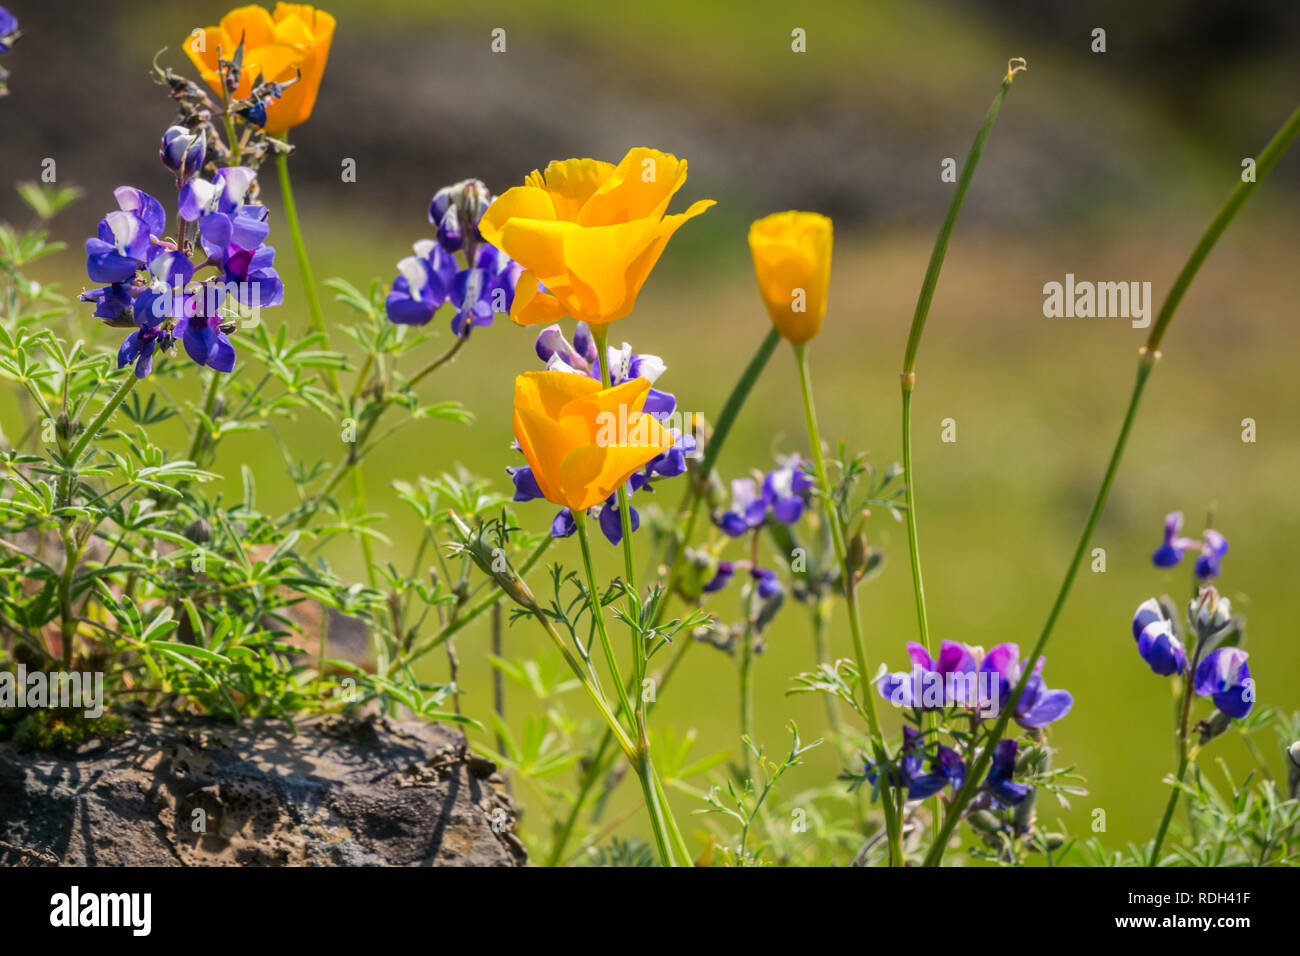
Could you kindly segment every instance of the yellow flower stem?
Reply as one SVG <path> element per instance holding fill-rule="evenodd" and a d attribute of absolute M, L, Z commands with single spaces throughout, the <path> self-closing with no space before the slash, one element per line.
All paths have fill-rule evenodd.
<path fill-rule="evenodd" d="M 637 728 L 636 758 L 632 763 L 639 777 L 656 844 L 664 866 L 676 866 L 670 846 L 669 825 L 666 820 L 672 816 L 665 802 L 661 802 L 662 789 L 656 785 L 656 773 L 645 734 L 644 709 L 634 710 L 620 671 L 608 633 L 590 549 L 586 513 L 575 509 L 573 515 L 579 539 L 586 574 L 590 608 L 600 642 L 625 714 L 633 721 Z M 636 682 L 632 689 L 637 701 L 641 700 L 640 683 Z M 643 654 L 637 654 L 638 668 L 643 666 Z"/>
<path fill-rule="evenodd" d="M 806 343 L 792 344 L 798 367 L 809 442 L 831 535 L 834 552 L 841 569 L 841 582 L 846 604 L 859 680 L 859 688 L 876 762 L 881 774 L 885 773 L 888 756 L 879 724 L 865 650 L 863 632 L 851 568 L 848 561 L 844 529 L 834 500 L 822 448 L 813 395 Z M 883 775 L 880 792 L 890 850 L 890 864 L 898 866 L 903 864 L 900 821 L 893 802 L 892 788 L 885 785 Z"/>

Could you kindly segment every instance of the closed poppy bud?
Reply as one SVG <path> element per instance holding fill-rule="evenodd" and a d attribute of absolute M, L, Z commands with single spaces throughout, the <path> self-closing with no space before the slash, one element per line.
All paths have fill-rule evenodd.
<path fill-rule="evenodd" d="M 311 117 L 327 61 L 336 21 L 332 15 L 305 4 L 278 3 L 273 14 L 261 6 L 251 5 L 232 10 L 223 17 L 220 24 L 196 31 L 182 45 L 207 84 L 223 96 L 219 57 L 231 61 L 242 42 L 243 60 L 239 70 L 238 84 L 231 93 L 233 99 L 247 99 L 260 75 L 267 82 L 284 84 L 282 95 L 266 104 L 265 131 L 272 136 L 279 136 Z"/>
<path fill-rule="evenodd" d="M 749 244 L 760 291 L 772 321 L 783 338 L 794 344 L 805 343 L 818 335 L 825 315 L 832 254 L 833 225 L 831 219 L 816 213 L 790 211 L 771 215 L 752 223 L 749 234 Z"/>
<path fill-rule="evenodd" d="M 587 158 L 553 162 L 543 171 L 533 171 L 524 184 L 508 190 L 487 208 L 478 227 L 481 237 L 523 266 L 510 315 L 520 325 L 550 324 L 567 315 L 591 326 L 606 325 L 631 313 L 641 288 L 672 235 L 684 222 L 711 207 L 712 201 L 697 201 L 683 213 L 664 215 L 673 195 L 686 183 L 687 162 L 654 149 L 634 148 L 616 165 Z"/>
<path fill-rule="evenodd" d="M 514 402 L 514 434 L 544 498 L 577 514 L 607 500 L 642 466 L 674 445 L 673 437 L 651 416 L 642 412 L 651 383 L 640 377 L 607 389 L 588 376 L 559 371 L 545 371 L 517 375 Z"/>
<path fill-rule="evenodd" d="M 182 126 L 171 126 L 163 133 L 160 149 L 160 159 L 165 166 L 176 174 L 179 179 L 186 180 L 193 176 L 202 166 L 206 153 L 206 137 L 201 130 L 192 131 Z"/>

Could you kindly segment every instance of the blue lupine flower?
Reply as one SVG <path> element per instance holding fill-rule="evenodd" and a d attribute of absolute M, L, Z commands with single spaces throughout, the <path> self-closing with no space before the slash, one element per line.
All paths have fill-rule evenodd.
<path fill-rule="evenodd" d="M 1183 646 L 1174 633 L 1171 622 L 1165 618 L 1161 604 L 1154 598 L 1150 598 L 1141 604 L 1134 615 L 1132 629 L 1141 656 L 1156 674 L 1166 676 L 1182 672 L 1186 666 L 1186 654 Z"/>
<path fill-rule="evenodd" d="M 543 329 L 535 343 L 535 351 L 551 371 L 561 371 L 600 379 L 600 366 L 594 339 L 585 323 L 577 323 L 573 345 L 568 342 L 558 324 Z M 628 496 L 640 491 L 653 492 L 652 479 L 674 477 L 686 472 L 685 456 L 696 448 L 693 437 L 670 428 L 669 433 L 675 437 L 674 447 L 658 455 L 630 477 L 627 483 Z M 618 385 L 637 377 L 645 378 L 653 383 L 667 368 L 659 356 L 633 353 L 629 344 L 625 343 L 620 347 L 609 346 L 607 359 L 610 364 L 611 385 Z M 616 494 L 597 507 L 598 524 L 611 544 L 619 544 L 623 538 Z M 521 502 L 544 497 L 528 465 L 506 468 L 516 488 L 513 500 Z M 676 398 L 671 394 L 651 387 L 643 411 L 663 422 L 676 410 Z M 552 537 L 567 537 L 577 530 L 568 509 L 563 509 L 552 524 Z M 640 523 L 638 511 L 629 506 L 629 517 L 632 530 L 637 531 Z"/>
<path fill-rule="evenodd" d="M 478 224 L 493 198 L 486 185 L 479 180 L 469 179 L 437 191 L 430 203 L 428 215 L 430 223 L 437 227 L 437 242 L 449 253 L 455 253 L 467 246 L 476 246 L 483 241 L 478 229 Z"/>
<path fill-rule="evenodd" d="M 935 661 L 922 645 L 916 642 L 908 642 L 907 648 L 914 667 L 911 672 L 886 673 L 877 683 L 878 694 L 897 706 L 927 710 L 941 709 L 952 706 L 978 706 L 980 703 L 974 682 L 968 679 L 977 673 L 977 661 L 972 649 L 961 643 L 946 640 L 941 643 L 939 661 Z"/>
<path fill-rule="evenodd" d="M 876 684 L 878 693 L 896 706 L 926 710 L 936 710 L 959 706 L 981 711 L 995 702 L 1000 710 L 1007 706 L 1009 697 L 1021 675 L 1018 644 L 1000 643 L 984 655 L 978 648 L 951 641 L 943 641 L 937 663 L 919 643 L 909 641 L 907 648 L 914 667 L 911 672 L 886 673 Z M 1022 693 L 1013 716 L 1025 728 L 1040 728 L 1065 716 L 1072 707 L 1073 699 L 1069 691 L 1048 689 L 1040 675 L 1045 662 L 1040 658 Z"/>
<path fill-rule="evenodd" d="M 781 593 L 783 589 L 776 571 L 759 567 L 752 567 L 751 576 L 757 583 L 757 592 L 759 597 L 764 600 L 768 600 Z"/>
<path fill-rule="evenodd" d="M 257 174 L 246 167 L 219 169 L 210 181 L 192 177 L 183 183 L 177 202 L 182 221 L 198 223 L 198 243 L 207 257 L 199 268 L 214 267 L 220 274 L 195 284 L 196 265 L 170 240 L 163 239 L 168 218 L 159 200 L 137 189 L 122 186 L 114 192 L 120 208 L 100 222 L 96 237 L 86 241 L 87 271 L 91 278 L 110 285 L 81 293 L 81 300 L 95 303 L 95 316 L 114 326 L 135 327 L 119 349 L 119 368 L 134 362 L 137 377 L 150 375 L 157 348 L 170 350 L 178 339 L 194 362 L 226 373 L 233 369 L 236 351 L 223 329 L 222 308 L 229 297 L 246 307 L 274 306 L 283 302 L 283 285 L 273 265 L 275 250 L 264 243 L 269 233 L 266 208 L 246 201 Z M 180 147 L 180 136 L 163 137 L 164 162 L 169 145 L 176 147 L 173 156 L 186 170 L 193 146 Z"/>
<path fill-rule="evenodd" d="M 886 776 L 891 787 L 907 787 L 907 800 L 921 800 L 932 796 L 946 785 L 958 790 L 965 782 L 966 768 L 964 762 L 956 751 L 944 745 L 938 745 L 933 755 L 924 754 L 921 744 L 921 734 L 914 728 L 904 725 L 902 746 L 899 752 L 899 759 Z M 875 786 L 879 777 L 876 763 L 869 759 L 864 762 L 864 775 Z M 927 755 L 929 763 L 928 772 L 924 772 Z"/>
<path fill-rule="evenodd" d="M 1046 660 L 1040 657 L 1016 705 L 1014 719 L 1024 728 L 1037 729 L 1064 717 L 1072 707 L 1073 699 L 1069 691 L 1048 689 L 1040 675 Z M 1007 700 L 1022 674 L 1018 644 L 1004 643 L 993 647 L 980 663 L 980 669 L 999 681 L 999 698 L 1002 707 L 1007 706 Z"/>
<path fill-rule="evenodd" d="M 428 322 L 439 308 L 448 301 L 457 270 L 456 259 L 434 241 L 425 239 L 414 244 L 415 255 L 400 260 L 398 266 L 399 272 L 386 299 L 386 313 L 390 321 L 401 324 L 422 325 Z"/>
<path fill-rule="evenodd" d="M 495 313 L 509 314 L 513 300 L 515 287 L 523 268 L 495 247 L 488 244 L 480 244 L 476 250 L 474 265 L 455 274 L 449 292 L 449 300 L 458 312 L 452 319 L 452 333 L 458 337 L 467 334 L 467 325 L 483 326 L 492 324 Z"/>
<path fill-rule="evenodd" d="M 145 267 L 163 249 L 154 239 L 162 235 L 166 227 L 166 215 L 160 202 L 149 194 L 123 185 L 114 192 L 120 208 L 110 213 L 99 223 L 96 237 L 86 240 L 87 272 L 93 281 L 122 284 L 133 278 L 137 271 Z"/>
<path fill-rule="evenodd" d="M 1201 540 L 1181 536 L 1183 517 L 1182 512 L 1173 512 L 1166 516 L 1163 542 L 1152 555 L 1152 563 L 1158 567 L 1173 567 L 1180 563 L 1186 551 L 1200 544 L 1200 552 L 1193 571 L 1200 580 L 1215 577 L 1220 573 L 1220 562 L 1228 549 L 1228 543 L 1222 534 L 1213 529 L 1206 529 Z"/>
<path fill-rule="evenodd" d="M 1196 561 L 1194 570 L 1197 577 L 1203 579 L 1217 577 L 1220 572 L 1220 561 L 1227 551 L 1229 546 L 1223 535 L 1213 529 L 1208 529 L 1204 532 L 1201 551 Z"/>
<path fill-rule="evenodd" d="M 476 226 L 493 199 L 486 186 L 478 180 L 469 180 L 438 190 L 430 204 L 429 219 L 437 228 L 437 238 L 415 243 L 415 255 L 399 261 L 398 272 L 386 300 L 386 313 L 391 322 L 421 326 L 429 321 L 441 306 L 450 302 L 456 310 L 451 323 L 453 335 L 466 336 L 474 326 L 491 325 L 496 314 L 508 314 L 513 303 L 514 290 L 523 268 L 498 249 L 483 241 Z M 460 268 L 457 252 L 465 255 L 465 268 Z"/>
<path fill-rule="evenodd" d="M 192 130 L 182 126 L 172 126 L 165 131 L 161 141 L 159 157 L 163 164 L 183 182 L 193 176 L 202 168 L 206 155 L 206 135 L 202 129 Z"/>
<path fill-rule="evenodd" d="M 997 802 L 1004 806 L 1016 806 L 1028 796 L 1032 788 L 1025 783 L 1018 783 L 1013 780 L 1018 749 L 1018 742 L 1013 739 L 1003 739 L 996 744 L 989 772 L 986 777 L 984 786 Z"/>
<path fill-rule="evenodd" d="M 729 537 L 740 537 L 763 523 L 767 514 L 767 505 L 760 497 L 756 481 L 752 478 L 738 478 L 731 481 L 732 499 L 732 508 L 717 519 L 716 523 Z"/>
<path fill-rule="evenodd" d="M 6 54 L 11 51 L 13 39 L 17 33 L 18 21 L 11 12 L 4 7 L 0 7 L 0 54 Z"/>
<path fill-rule="evenodd" d="M 794 524 L 800 519 L 813 484 L 798 455 L 792 455 L 764 477 L 760 488 L 757 482 L 750 478 L 732 480 L 732 508 L 715 518 L 715 523 L 729 536 L 738 537 L 763 524 L 769 514 L 784 524 Z"/>
<path fill-rule="evenodd" d="M 1220 647 L 1210 653 L 1199 664 L 1194 675 L 1193 688 L 1198 695 L 1211 697 L 1217 709 L 1229 717 L 1240 719 L 1248 715 L 1252 709 L 1255 696 L 1254 685 L 1247 662 L 1248 653 L 1237 647 Z"/>
<path fill-rule="evenodd" d="M 703 593 L 713 593 L 721 590 L 727 586 L 734 574 L 735 568 L 734 563 L 727 561 L 719 561 L 713 577 L 702 586 Z"/>

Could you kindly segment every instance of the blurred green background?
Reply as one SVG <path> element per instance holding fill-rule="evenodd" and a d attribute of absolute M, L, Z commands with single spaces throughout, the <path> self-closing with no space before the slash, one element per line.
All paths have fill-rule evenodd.
<path fill-rule="evenodd" d="M 295 133 L 294 177 L 317 276 L 389 281 L 411 242 L 431 234 L 424 212 L 436 187 L 476 175 L 499 193 L 551 159 L 587 155 L 616 160 L 631 145 L 654 145 L 690 159 L 691 176 L 674 209 L 708 196 L 719 205 L 678 233 L 616 337 L 664 358 L 681 407 L 714 416 L 768 323 L 753 286 L 744 234 L 751 218 L 783 208 L 814 208 L 837 218 L 829 318 L 812 352 L 823 433 L 886 464 L 900 456 L 898 370 L 917 291 L 953 186 L 939 179 L 943 158 L 962 160 L 1011 55 L 1028 58 L 995 128 L 948 255 L 919 360 L 915 411 L 920 531 L 934 636 L 980 644 L 1033 641 L 1052 600 L 1118 428 L 1144 333 L 1121 319 L 1045 319 L 1042 288 L 1048 280 L 1151 281 L 1156 304 L 1242 168 L 1299 101 L 1300 8 L 1291 3 L 1168 3 L 895 2 L 578 4 L 523 2 L 450 5 L 335 2 L 339 25 L 315 117 Z M 1062 763 L 1074 763 L 1091 791 L 1067 812 L 1041 807 L 1086 837 L 1094 807 L 1107 810 L 1107 843 L 1149 839 L 1168 793 L 1160 781 L 1172 764 L 1170 682 L 1152 675 L 1136 653 L 1128 625 L 1135 605 L 1156 592 L 1186 597 L 1189 568 L 1160 572 L 1148 563 L 1166 511 L 1183 510 L 1194 535 L 1208 506 L 1231 544 L 1220 586 L 1248 616 L 1252 670 L 1265 706 L 1300 708 L 1295 483 L 1300 461 L 1300 388 L 1295 377 L 1300 156 L 1289 155 L 1225 235 L 1176 318 L 1094 546 L 1106 548 L 1106 573 L 1082 573 L 1048 652 L 1047 682 L 1074 692 L 1075 710 L 1051 730 Z M 186 70 L 178 45 L 191 27 L 217 22 L 227 5 L 207 2 L 87 4 L 9 1 L 26 34 L 7 61 L 12 95 L 0 104 L 0 182 L 38 178 L 45 157 L 89 195 L 55 224 L 71 248 L 43 269 L 71 295 L 86 286 L 78 247 L 125 182 L 167 198 L 171 184 L 155 155 L 171 106 L 148 76 L 151 58 Z M 367 483 L 399 567 L 410 563 L 416 538 L 388 483 L 463 465 L 506 483 L 512 374 L 537 367 L 532 332 L 506 324 L 482 331 L 454 364 L 420 387 L 427 400 L 458 398 L 478 415 L 473 427 L 417 422 L 367 463 Z M 720 461 L 725 478 L 772 465 L 774 455 L 806 449 L 793 360 L 783 347 L 758 386 Z M 699 648 L 655 714 L 655 725 L 697 731 L 700 754 L 738 747 L 735 664 L 721 653 Z M 820 700 L 784 697 L 791 676 L 814 662 L 804 609 L 788 604 L 757 663 L 757 738 L 779 749 L 790 717 L 812 738 L 824 725 Z M 901 666 L 916 627 L 903 527 L 880 515 L 870 527 L 887 567 L 863 592 L 871 660 Z M 288 505 L 290 490 L 270 435 L 227 440 L 216 467 L 236 479 L 242 462 L 257 470 L 260 493 Z M 458 638 L 468 713 L 483 717 L 491 707 L 485 626 Z M 307 325 L 274 177 L 263 177 L 290 303 L 270 319 Z M 336 455 L 337 428 L 308 413 L 285 435 L 302 456 Z M 791 793 L 830 780 L 839 762 L 825 746 L 789 777 Z M 80 306 L 68 332 L 115 344 Z M 508 632 L 507 652 L 543 649 L 533 627 Z M 1215 744 L 1239 775 L 1252 764 L 1240 740 Z M 166 383 L 182 405 L 195 400 L 195 375 Z M 514 723 L 536 702 L 512 690 L 507 709 Z M 539 502 L 520 510 L 540 528 L 554 509 Z M 851 652 L 841 614 L 833 632 L 837 654 Z M 15 196 L 2 196 L 0 216 L 22 220 Z M 506 29 L 507 53 L 492 54 L 489 31 Z M 447 317 L 440 314 L 429 352 L 445 346 Z M 940 420 L 956 419 L 958 441 L 940 442 Z M 1107 52 L 1090 52 L 1093 28 L 1107 29 Z M 545 822 L 525 790 L 526 828 Z M 806 30 L 807 53 L 790 52 L 793 28 Z M 357 183 L 339 181 L 346 158 L 357 160 Z M 1258 442 L 1240 440 L 1245 417 L 1257 421 Z M 576 566 L 572 539 L 550 553 Z M 327 318 L 350 322 L 347 311 L 327 299 Z M 1260 740 L 1280 773 L 1272 732 Z M 337 553 L 341 568 L 361 573 L 352 555 Z M 735 617 L 734 587 L 718 610 Z M 439 656 L 428 675 L 446 676 Z"/>

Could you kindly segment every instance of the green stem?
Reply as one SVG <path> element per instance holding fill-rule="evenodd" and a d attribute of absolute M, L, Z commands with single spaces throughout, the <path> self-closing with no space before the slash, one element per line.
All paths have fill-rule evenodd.
<path fill-rule="evenodd" d="M 480 615 L 496 604 L 505 593 L 499 588 L 493 587 L 488 593 L 444 625 L 440 630 L 425 642 L 412 648 L 405 658 L 407 663 L 412 662 L 442 644 Z M 547 534 L 539 543 L 520 566 L 518 572 L 519 576 L 523 577 L 535 566 L 554 539 Z"/>
<path fill-rule="evenodd" d="M 585 512 L 574 510 L 573 517 L 577 531 L 586 575 L 590 608 L 605 659 L 619 696 L 619 702 L 624 715 L 631 721 L 633 717 L 633 711 L 628 690 L 624 683 L 619 665 L 610 640 L 604 618 L 600 592 L 597 586 L 587 530 L 587 517 Z"/>
<path fill-rule="evenodd" d="M 1105 474 L 1079 542 L 1047 620 L 1030 656 L 1023 664 L 1021 676 L 988 741 L 968 774 L 966 784 L 956 796 L 925 860 L 927 867 L 940 864 L 953 828 L 978 787 L 991 760 L 993 750 L 1005 729 L 1019 697 L 1046 645 L 1089 545 L 1119 465 L 1149 375 L 1160 354 L 1154 346 L 1161 342 L 1178 304 L 1210 251 L 1252 190 L 1243 190 L 1242 185 L 1257 185 L 1300 134 L 1300 109 L 1296 109 L 1256 160 L 1256 184 L 1237 184 L 1191 254 L 1160 310 L 1151 332 L 1148 346 L 1141 350 L 1137 378 L 1125 417 Z"/>
<path fill-rule="evenodd" d="M 678 512 L 674 527 L 681 527 L 682 514 L 688 514 L 684 530 L 669 537 L 664 564 L 668 566 L 667 593 L 658 610 L 655 625 L 660 624 L 678 576 L 685 546 L 691 539 L 704 495 L 707 490 L 718 457 L 740 411 L 779 343 L 780 336 L 776 328 L 772 327 L 755 352 L 726 400 L 703 452 L 698 470 L 689 485 Z"/>
<path fill-rule="evenodd" d="M 1188 751 L 1188 738 L 1192 683 L 1192 677 L 1195 672 L 1196 660 L 1183 676 L 1183 690 L 1177 734 L 1179 749 L 1179 759 L 1176 780 L 1155 838 L 1147 865 L 1153 867 L 1158 865 L 1160 851 L 1173 816 L 1176 810 L 1183 782 L 1190 763 Z"/>
<path fill-rule="evenodd" d="M 596 581 L 587 530 L 587 518 L 585 512 L 575 508 L 573 515 L 579 539 L 588 586 L 590 609 L 612 678 L 619 694 L 624 712 L 637 728 L 637 758 L 633 763 L 641 783 L 643 795 L 657 847 L 664 866 L 675 866 L 668 830 L 667 818 L 671 816 L 671 811 L 660 801 L 654 778 L 655 774 L 645 730 L 643 709 L 634 710 L 618 666 L 608 634 Z M 639 702 L 641 698 L 639 684 L 633 688 Z M 639 661 L 644 654 L 634 654 Z"/>
<path fill-rule="evenodd" d="M 288 153 L 278 152 L 275 158 L 285 215 L 307 301 L 312 330 L 322 336 L 328 349 L 328 335 L 312 269 L 303 239 L 292 188 L 288 166 Z M 337 373 L 331 366 L 326 368 L 333 393 L 341 394 Z"/>
<path fill-rule="evenodd" d="M 1154 352 L 1158 350 L 1168 327 L 1188 288 L 1211 250 L 1244 203 L 1300 134 L 1300 108 L 1297 108 L 1256 158 L 1256 174 L 1254 182 L 1238 182 L 1223 205 L 1202 236 L 1172 286 L 1152 326 L 1147 345 L 1148 350 Z"/>
<path fill-rule="evenodd" d="M 905 351 L 903 374 L 907 375 L 913 372 L 920 342 L 950 238 L 986 143 L 1004 100 L 1011 87 L 1016 72 L 1023 67 L 1015 67 L 1013 60 L 974 140 L 958 178 L 954 194 L 934 245 L 919 295 Z"/>
<path fill-rule="evenodd" d="M 932 648 L 918 538 L 915 477 L 912 449 L 911 399 L 915 383 L 914 366 L 948 245 L 987 140 L 995 123 L 1002 104 L 1012 85 L 1016 71 L 1010 63 L 1007 72 L 975 137 L 962 168 L 944 220 L 937 235 L 918 298 L 906 347 L 901 381 L 902 391 L 902 449 L 905 480 L 905 518 L 909 550 L 909 557 L 920 642 L 928 653 Z M 937 796 L 932 803 L 932 826 L 937 836 L 941 806 Z M 937 715 L 927 714 L 923 721 L 927 732 L 937 727 Z"/>
<path fill-rule="evenodd" d="M 1063 581 L 1043 629 L 1029 656 L 1021 665 L 1021 674 L 982 750 L 971 768 L 964 786 L 954 799 L 925 859 L 925 866 L 936 866 L 941 860 L 952 831 L 966 806 L 981 784 L 997 743 L 1003 736 L 1024 688 L 1033 672 L 1061 612 L 1085 555 L 1112 485 L 1139 406 L 1145 385 L 1157 357 L 1143 348 L 1135 384 L 1124 420 L 1106 471 Z"/>
<path fill-rule="evenodd" d="M 128 371 L 127 377 L 101 409 L 73 447 L 68 457 L 68 466 L 74 466 L 84 452 L 87 446 L 98 434 L 112 415 L 122 403 L 128 394 L 139 381 L 132 372 Z"/>
<path fill-rule="evenodd" d="M 878 766 L 886 766 L 888 758 L 879 724 L 869 670 L 852 569 L 848 562 L 844 531 L 834 498 L 822 448 L 813 395 L 806 344 L 793 345 L 797 363 L 809 442 L 817 475 L 820 493 L 823 497 L 834 553 L 841 570 L 841 582 L 846 604 L 864 710 Z M 881 797 L 890 849 L 891 865 L 903 866 L 900 823 L 889 787 L 881 787 Z"/>
<path fill-rule="evenodd" d="M 203 407 L 203 414 L 208 420 L 212 417 L 218 397 L 220 372 L 214 369 L 211 373 Z M 207 436 L 207 429 L 204 419 L 200 418 L 196 425 L 194 435 L 187 458 L 197 466 L 199 464 L 198 457 Z"/>

